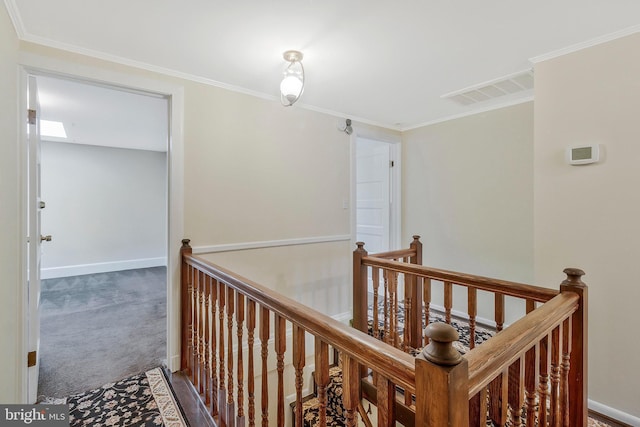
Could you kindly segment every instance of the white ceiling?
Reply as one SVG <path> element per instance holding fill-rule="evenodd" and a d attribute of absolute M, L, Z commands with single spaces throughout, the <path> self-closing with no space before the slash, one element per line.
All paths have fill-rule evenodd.
<path fill-rule="evenodd" d="M 483 109 L 531 98 L 531 92 L 464 106 L 440 97 L 445 94 L 532 68 L 535 58 L 569 51 L 640 30 L 640 1 L 636 0 L 483 0 L 433 1 L 421 0 L 192 0 L 188 1 L 152 0 L 114 0 L 102 2 L 82 0 L 4 0 L 21 39 L 74 51 L 213 84 L 278 101 L 279 82 L 284 64 L 282 52 L 289 49 L 302 50 L 306 74 L 305 92 L 295 108 L 309 108 L 365 122 L 402 130 Z"/>
<path fill-rule="evenodd" d="M 57 78 L 37 76 L 38 93 L 41 113 L 41 119 L 62 122 L 67 135 L 66 139 L 42 136 L 43 140 L 122 148 L 158 151 L 168 151 L 168 103 L 165 98 L 127 91 L 119 89 Z"/>

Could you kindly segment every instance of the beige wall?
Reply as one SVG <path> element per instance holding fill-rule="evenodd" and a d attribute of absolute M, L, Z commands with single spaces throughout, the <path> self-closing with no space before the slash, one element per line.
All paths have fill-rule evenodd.
<path fill-rule="evenodd" d="M 349 234 L 349 211 L 342 208 L 342 200 L 349 197 L 349 137 L 337 130 L 335 117 L 297 108 L 283 108 L 278 101 L 269 101 L 191 82 L 185 82 L 185 232 L 195 246 L 333 235 Z"/>
<path fill-rule="evenodd" d="M 20 277 L 18 265 L 20 247 L 18 241 L 20 223 L 17 216 L 19 201 L 17 127 L 17 87 L 18 81 L 16 60 L 18 48 L 18 41 L 11 22 L 4 7 L 0 7 L 0 95 L 0 176 L 0 338 L 0 403 L 18 403 L 20 391 L 19 386 L 20 382 L 15 369 L 20 353 L 21 339 L 22 333 L 16 309 L 21 302 L 20 289 Z"/>
<path fill-rule="evenodd" d="M 586 270 L 585 282 L 590 285 L 589 328 L 589 395 L 591 399 L 640 418 L 637 389 L 640 379 L 638 364 L 640 342 L 636 339 L 638 302 L 640 298 L 640 290 L 635 272 L 640 256 L 640 193 L 637 188 L 640 178 L 640 126 L 640 55 L 640 33 L 537 64 L 535 70 L 535 275 L 538 282 L 556 282 L 562 278 L 561 270 L 570 265 Z M 568 145 L 601 143 L 606 154 L 600 163 L 586 166 L 569 166 L 564 161 L 564 150 Z"/>
<path fill-rule="evenodd" d="M 403 242 L 409 242 L 412 234 L 421 234 L 424 247 L 423 263 L 436 267 L 517 281 L 531 282 L 533 275 L 532 249 L 533 233 L 533 168 L 532 153 L 533 131 L 533 104 L 529 102 L 408 131 L 403 134 Z"/>

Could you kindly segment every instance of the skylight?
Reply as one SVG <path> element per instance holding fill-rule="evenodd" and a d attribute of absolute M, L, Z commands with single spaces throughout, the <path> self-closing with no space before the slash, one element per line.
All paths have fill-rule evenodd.
<path fill-rule="evenodd" d="M 67 138 L 67 135 L 64 126 L 62 122 L 45 120 L 40 120 L 40 135 L 43 136 L 48 137 Z"/>

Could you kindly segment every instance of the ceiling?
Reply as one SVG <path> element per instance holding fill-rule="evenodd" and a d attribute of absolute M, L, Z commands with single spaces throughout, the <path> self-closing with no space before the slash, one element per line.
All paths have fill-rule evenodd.
<path fill-rule="evenodd" d="M 101 2 L 82 0 L 4 0 L 21 39 L 219 86 L 269 99 L 278 102 L 279 81 L 285 64 L 281 54 L 287 49 L 297 49 L 304 53 L 306 84 L 301 100 L 293 108 L 307 108 L 393 129 L 403 130 L 532 98 L 531 90 L 463 106 L 442 95 L 531 69 L 536 61 L 581 48 L 640 30 L 640 2 L 636 0 L 540 0 L 536 1 L 472 0 L 444 1 L 422 0 L 241 0 L 191 0 L 187 2 L 164 0 L 114 0 Z"/>

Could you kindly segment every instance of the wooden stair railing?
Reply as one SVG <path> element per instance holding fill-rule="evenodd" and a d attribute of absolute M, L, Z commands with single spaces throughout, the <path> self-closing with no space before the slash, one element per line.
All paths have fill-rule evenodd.
<path fill-rule="evenodd" d="M 416 379 L 420 396 L 403 395 L 404 405 L 409 407 L 413 398 L 424 411 L 416 425 L 475 425 L 485 425 L 485 413 L 497 426 L 510 425 L 560 425 L 581 426 L 587 423 L 587 286 L 580 280 L 584 272 L 577 269 L 565 269 L 566 279 L 557 290 L 421 266 L 422 249 L 418 236 L 414 236 L 410 249 L 369 255 L 360 242 L 354 252 L 354 326 L 404 351 L 424 348 L 422 354 L 428 350 L 431 338 L 428 333 L 416 337 L 411 331 L 420 331 L 423 318 L 429 320 L 433 310 L 432 289 L 438 282 L 441 286 L 443 318 L 445 323 L 451 323 L 453 315 L 453 291 L 461 289 L 467 292 L 466 313 L 455 312 L 468 324 L 469 350 L 458 364 L 441 366 L 435 361 L 421 356 L 416 359 Z M 478 311 L 478 291 L 494 294 L 494 330 L 499 333 L 476 348 L 475 334 Z M 522 317 L 505 329 L 505 297 L 522 300 L 525 311 Z M 449 392 L 453 383 L 470 393 L 463 399 L 456 395 L 419 402 L 427 395 L 433 396 L 433 387 L 446 387 Z M 404 308 L 398 302 L 398 283 L 404 283 Z M 371 301 L 368 286 L 373 283 L 372 320 L 366 315 Z M 451 418 L 444 424 L 443 410 L 451 417 L 466 413 L 464 420 Z M 402 326 L 397 316 L 399 310 L 404 310 L 405 322 Z M 421 317 L 411 310 L 415 307 L 422 307 Z M 434 378 L 424 379 L 431 368 Z M 380 303 L 382 307 L 381 320 L 377 317 Z M 420 393 L 427 386 L 430 393 Z M 368 371 L 363 369 L 360 374 L 364 377 Z M 439 386 L 433 385 L 445 381 Z"/>
<path fill-rule="evenodd" d="M 379 268 L 379 278 L 385 277 L 385 299 L 397 300 L 398 282 L 405 285 L 405 297 L 422 299 L 424 312 L 428 313 L 430 301 L 429 280 L 434 279 L 444 282 L 446 321 L 452 318 L 451 287 L 464 285 L 469 289 L 495 292 L 497 330 L 503 329 L 505 294 L 526 300 L 526 315 L 462 357 L 451 346 L 458 333 L 449 325 L 430 324 L 425 330 L 424 342 L 428 344 L 416 358 L 363 332 L 359 331 L 260 285 L 193 255 L 188 240 L 184 240 L 182 250 L 182 370 L 186 372 L 220 426 L 285 425 L 285 396 L 294 396 L 293 425 L 302 426 L 302 398 L 305 387 L 305 375 L 313 368 L 320 406 L 319 417 L 321 427 L 327 423 L 327 389 L 331 354 L 339 351 L 343 373 L 342 403 L 344 410 L 344 425 L 356 426 L 362 394 L 361 388 L 363 371 L 374 380 L 378 426 L 395 426 L 397 404 L 403 403 L 415 415 L 405 424 L 435 427 L 485 425 L 488 417 L 497 426 L 540 425 L 586 426 L 587 349 L 587 288 L 581 280 L 582 270 L 566 269 L 567 278 L 557 291 L 423 267 L 416 262 L 398 262 L 393 259 L 415 259 L 419 251 L 415 248 L 394 253 L 387 259 L 367 255 L 362 246 L 355 268 L 364 273 L 355 283 L 366 284 L 369 267 Z M 387 325 L 384 338 L 396 345 L 410 345 L 405 334 L 401 337 Z M 470 291 L 468 301 L 470 320 L 475 314 L 476 294 Z M 406 288 L 425 284 L 421 292 Z M 398 308 L 390 307 L 391 317 L 398 316 Z M 404 392 L 401 401 L 397 401 L 398 389 Z M 360 327 L 368 324 L 360 318 Z"/>
<path fill-rule="evenodd" d="M 181 370 L 188 375 L 219 426 L 270 425 L 284 426 L 285 422 L 285 395 L 295 395 L 294 425 L 302 426 L 302 413 L 301 408 L 305 374 L 310 371 L 309 362 L 314 363 L 315 381 L 321 405 L 320 424 L 326 421 L 326 389 L 332 348 L 340 353 L 343 372 L 343 405 L 345 409 L 345 425 L 356 425 L 361 393 L 359 370 L 363 363 L 375 372 L 379 383 L 387 390 L 394 390 L 396 384 L 415 395 L 415 365 L 414 358 L 377 340 L 370 336 L 254 282 L 228 271 L 192 254 L 188 239 L 184 239 L 181 251 L 182 259 L 182 349 Z M 390 425 L 395 422 L 389 411 L 378 411 L 377 425 Z M 305 349 L 312 342 L 315 346 L 309 358 Z M 285 360 L 290 362 L 293 373 L 285 372 Z M 393 406 L 393 395 L 381 403 Z"/>

